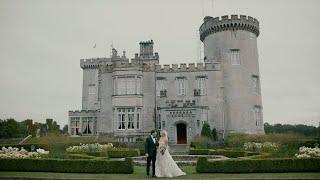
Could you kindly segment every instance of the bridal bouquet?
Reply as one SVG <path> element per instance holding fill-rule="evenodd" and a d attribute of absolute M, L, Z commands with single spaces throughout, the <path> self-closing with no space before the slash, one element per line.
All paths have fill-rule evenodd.
<path fill-rule="evenodd" d="M 167 147 L 163 145 L 158 148 L 160 148 L 160 152 L 163 156 L 164 155 L 166 148 Z"/>

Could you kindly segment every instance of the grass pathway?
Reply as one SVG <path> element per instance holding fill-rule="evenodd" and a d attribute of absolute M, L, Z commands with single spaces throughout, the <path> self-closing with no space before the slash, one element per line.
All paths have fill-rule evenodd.
<path fill-rule="evenodd" d="M 132 174 L 101 174 L 79 173 L 62 173 L 40 172 L 8 172 L 10 171 L 2 172 L 0 170 L 0 179 L 3 179 L 5 177 L 12 177 L 9 179 L 15 179 L 19 177 L 22 178 L 29 178 L 62 179 L 111 179 L 115 180 L 122 179 L 145 179 L 145 167 L 135 166 L 134 173 Z M 172 179 L 320 179 L 320 172 L 310 173 L 254 173 L 232 174 L 215 173 L 213 174 L 197 174 L 195 170 L 195 166 L 182 166 L 182 170 L 188 174 L 182 177 L 174 178 Z M 158 179 L 164 179 L 163 177 Z M 155 177 L 151 179 L 156 179 Z"/>

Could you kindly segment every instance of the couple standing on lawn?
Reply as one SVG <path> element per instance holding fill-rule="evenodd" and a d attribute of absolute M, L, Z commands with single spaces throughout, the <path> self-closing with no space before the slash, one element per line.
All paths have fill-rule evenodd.
<path fill-rule="evenodd" d="M 180 169 L 172 158 L 168 150 L 168 141 L 167 132 L 163 129 L 160 133 L 160 138 L 158 141 L 156 137 L 157 134 L 155 130 L 152 130 L 150 136 L 146 139 L 145 148 L 146 155 L 147 159 L 147 165 L 146 169 L 147 177 L 149 177 L 150 165 L 152 161 L 152 177 L 175 177 L 185 175 L 187 174 L 185 173 Z"/>

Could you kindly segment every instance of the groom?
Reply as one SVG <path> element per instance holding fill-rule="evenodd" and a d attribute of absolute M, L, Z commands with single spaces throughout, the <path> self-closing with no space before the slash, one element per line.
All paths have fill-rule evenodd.
<path fill-rule="evenodd" d="M 147 168 L 146 166 L 147 177 L 149 177 L 150 165 L 151 160 L 152 162 L 152 177 L 155 177 L 155 163 L 156 159 L 157 147 L 159 144 L 157 139 L 156 138 L 156 134 L 157 134 L 155 130 L 153 130 L 152 129 L 151 134 L 146 140 L 145 145 L 145 154 L 147 158 Z"/>

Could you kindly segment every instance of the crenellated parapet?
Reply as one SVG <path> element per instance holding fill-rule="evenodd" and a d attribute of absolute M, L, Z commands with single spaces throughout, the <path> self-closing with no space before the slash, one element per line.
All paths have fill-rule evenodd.
<path fill-rule="evenodd" d="M 214 17 L 207 16 L 204 18 L 204 22 L 200 27 L 199 32 L 200 30 L 200 39 L 202 42 L 205 38 L 205 37 L 211 34 L 218 32 L 230 30 L 245 30 L 253 33 L 257 36 L 259 36 L 259 21 L 256 19 L 249 16 L 241 15 L 240 16 L 236 15 L 230 15 L 232 16 L 225 15 L 220 18 L 218 17 L 212 18 Z"/>
<path fill-rule="evenodd" d="M 68 112 L 69 116 L 96 116 L 98 112 L 99 113 L 101 111 L 97 110 L 76 110 L 74 111 L 70 111 Z"/>
<path fill-rule="evenodd" d="M 180 65 L 178 64 L 173 64 L 172 63 L 171 68 L 169 64 L 161 65 L 155 65 L 156 71 L 157 72 L 161 73 L 165 73 L 186 72 L 205 71 L 219 71 L 220 69 L 220 63 L 196 63 L 198 64 L 193 63 L 189 63 L 188 65 L 185 63 L 181 63 Z"/>
<path fill-rule="evenodd" d="M 80 62 L 80 67 L 83 69 L 98 69 L 100 65 L 104 63 L 111 62 L 111 59 L 109 58 L 91 58 L 89 59 L 81 59 Z"/>

